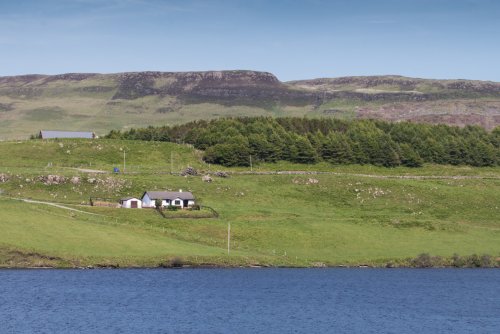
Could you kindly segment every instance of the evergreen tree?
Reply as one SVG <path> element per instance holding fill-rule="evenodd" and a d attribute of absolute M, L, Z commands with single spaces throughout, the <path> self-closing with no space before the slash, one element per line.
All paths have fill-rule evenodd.
<path fill-rule="evenodd" d="M 400 145 L 401 159 L 401 163 L 403 166 L 412 167 L 421 167 L 423 164 L 423 160 L 416 151 L 412 149 L 412 147 L 408 144 L 404 143 Z"/>

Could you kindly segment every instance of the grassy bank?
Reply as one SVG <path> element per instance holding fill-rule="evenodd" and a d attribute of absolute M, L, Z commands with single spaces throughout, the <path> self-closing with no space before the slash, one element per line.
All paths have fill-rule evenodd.
<path fill-rule="evenodd" d="M 168 266 L 178 262 L 195 265 L 212 264 L 225 266 L 248 265 L 298 266 L 370 265 L 414 265 L 412 261 L 424 252 L 441 258 L 431 265 L 453 265 L 452 257 L 455 253 L 465 256 L 489 254 L 494 264 L 500 252 L 500 168 L 486 168 L 426 166 L 418 169 L 389 169 L 364 166 L 298 165 L 286 163 L 260 165 L 254 168 L 261 171 L 294 170 L 327 171 L 339 174 L 297 175 L 276 174 L 268 175 L 233 174 L 228 178 L 213 177 L 213 183 L 202 182 L 201 176 L 184 177 L 168 174 L 172 154 L 182 163 L 173 166 L 175 172 L 191 164 L 199 170 L 218 170 L 222 168 L 205 165 L 199 159 L 198 153 L 189 147 L 175 144 L 96 140 L 87 142 L 81 141 L 0 143 L 0 154 L 9 158 L 0 160 L 0 172 L 8 176 L 8 181 L 0 183 L 0 266 L 36 266 L 80 267 L 85 266 Z M 192 191 L 201 203 L 214 208 L 221 215 L 217 218 L 163 218 L 153 210 L 132 210 L 78 206 L 87 202 L 90 196 L 117 199 L 123 196 L 140 196 L 144 190 L 183 189 Z M 120 149 L 127 146 L 131 165 L 142 166 L 136 173 L 119 175 L 88 173 L 73 168 L 84 168 L 84 161 L 91 160 L 93 169 L 110 170 L 122 156 Z M 62 203 L 92 214 L 71 211 L 42 204 L 23 203 L 10 197 L 35 199 Z M 58 184 L 45 184 L 42 177 L 49 174 L 65 176 L 66 180 Z M 227 255 L 227 224 L 231 223 L 231 254 Z M 399 178 L 405 175 L 423 175 L 431 178 Z M 226 169 L 230 172 L 244 172 L 248 169 Z M 70 181 L 75 175 L 79 178 L 77 184 Z M 53 167 L 46 167 L 50 158 Z M 164 169 L 167 174 L 156 174 Z"/>

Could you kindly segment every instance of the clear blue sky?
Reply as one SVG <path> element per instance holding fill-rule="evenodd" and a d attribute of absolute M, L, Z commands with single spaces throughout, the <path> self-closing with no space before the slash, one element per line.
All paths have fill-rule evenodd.
<path fill-rule="evenodd" d="M 275 74 L 282 80 L 359 75 L 392 74 L 429 78 L 461 78 L 500 81 L 500 0 L 285 0 L 78 0 L 0 0 L 0 76 L 33 73 L 99 72 L 104 73 L 147 70 L 170 71 L 245 69 L 268 71 Z"/>

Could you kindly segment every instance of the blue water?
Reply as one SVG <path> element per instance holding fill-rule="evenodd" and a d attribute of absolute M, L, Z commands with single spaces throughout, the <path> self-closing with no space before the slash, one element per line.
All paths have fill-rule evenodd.
<path fill-rule="evenodd" d="M 135 270 L 0 270 L 0 333 L 416 333 L 500 333 L 500 269 L 435 269 L 423 270 L 401 269 L 195 269 L 178 270 Z"/>

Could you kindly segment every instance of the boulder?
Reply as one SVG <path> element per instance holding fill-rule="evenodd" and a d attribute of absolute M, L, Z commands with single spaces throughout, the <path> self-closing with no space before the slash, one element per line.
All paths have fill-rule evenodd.
<path fill-rule="evenodd" d="M 181 172 L 181 175 L 184 176 L 194 176 L 198 175 L 198 173 L 195 168 L 189 166 Z"/>
<path fill-rule="evenodd" d="M 81 184 L 80 183 L 80 177 L 77 176 L 73 176 L 70 180 L 71 183 L 75 185 Z"/>
<path fill-rule="evenodd" d="M 4 183 L 8 181 L 9 181 L 10 177 L 8 174 L 0 173 L 0 183 Z"/>
<path fill-rule="evenodd" d="M 225 178 L 229 177 L 228 173 L 226 172 L 221 171 L 217 171 L 214 175 L 218 177 Z"/>
<path fill-rule="evenodd" d="M 312 178 L 308 178 L 307 182 L 305 183 L 308 184 L 318 184 L 319 182 L 319 180 L 317 179 Z"/>

